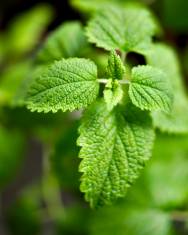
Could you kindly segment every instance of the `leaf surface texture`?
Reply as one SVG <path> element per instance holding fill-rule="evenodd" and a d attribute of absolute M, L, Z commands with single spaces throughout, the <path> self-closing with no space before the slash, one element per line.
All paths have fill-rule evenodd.
<path fill-rule="evenodd" d="M 44 112 L 48 112 L 50 111 L 55 112 L 59 110 L 65 111 L 68 110 L 72 111 L 75 109 L 83 108 L 87 106 L 95 100 L 98 94 L 99 86 L 97 79 L 97 67 L 92 61 L 85 59 L 73 58 L 68 59 L 63 59 L 54 63 L 40 75 L 35 79 L 28 90 L 27 101 L 28 108 L 33 111 Z"/>

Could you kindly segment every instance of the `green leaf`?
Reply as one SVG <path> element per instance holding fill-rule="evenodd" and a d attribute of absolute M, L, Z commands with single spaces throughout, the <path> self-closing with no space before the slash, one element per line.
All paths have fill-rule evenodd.
<path fill-rule="evenodd" d="M 129 95 L 133 104 L 142 109 L 149 110 L 155 110 L 160 109 L 165 111 L 169 111 L 171 107 L 172 103 L 172 93 L 167 79 L 165 73 L 158 69 L 150 66 L 137 66 L 132 69 L 132 79 L 129 88 Z"/>
<path fill-rule="evenodd" d="M 135 180 L 144 166 L 146 161 L 150 158 L 152 146 L 154 138 L 154 133 L 148 113 L 141 111 L 129 104 L 123 112 L 117 108 L 110 112 L 103 101 L 99 101 L 86 112 L 81 126 L 79 130 L 80 136 L 78 140 L 78 145 L 82 147 L 80 151 L 79 157 L 83 159 L 80 165 L 80 171 L 83 172 L 81 187 L 81 191 L 85 193 L 85 197 L 92 207 L 96 207 L 111 203 L 117 198 L 125 196 L 127 189 Z"/>
<path fill-rule="evenodd" d="M 108 76 L 113 79 L 119 79 L 119 80 L 123 79 L 123 75 L 125 74 L 125 66 L 124 66 L 122 61 L 119 55 L 117 55 L 116 51 L 111 51 L 108 62 L 107 72 L 107 76 Z"/>
<path fill-rule="evenodd" d="M 112 110 L 122 99 L 123 95 L 123 91 L 121 87 L 121 86 L 117 80 L 113 81 L 112 79 L 109 79 L 105 87 L 104 94 L 104 98 L 107 105 L 108 110 Z"/>
<path fill-rule="evenodd" d="M 53 111 L 51 112 L 56 112 L 59 110 L 65 111 L 68 110 L 73 111 L 74 109 L 78 109 L 86 107 L 94 101 L 98 95 L 99 85 L 97 81 L 97 67 L 92 61 L 85 59 L 73 58 L 68 59 L 63 59 L 54 63 L 47 69 L 38 77 L 33 82 L 29 88 L 28 92 L 28 96 L 26 100 L 27 106 L 31 111 L 46 112 Z"/>
<path fill-rule="evenodd" d="M 154 44 L 151 49 L 146 55 L 147 61 L 150 65 L 163 69 L 167 75 L 168 80 L 172 85 L 174 97 L 174 101 L 172 107 L 171 112 L 167 114 L 166 112 L 157 111 L 152 114 L 155 126 L 164 132 L 173 133 L 188 133 L 188 101 L 183 82 L 183 79 L 180 71 L 180 67 L 177 56 L 173 49 L 163 44 Z"/>
<path fill-rule="evenodd" d="M 142 7 L 135 5 L 127 4 L 125 8 L 114 7 L 107 7 L 98 12 L 93 19 L 91 19 L 87 27 L 87 34 L 88 38 L 91 43 L 95 43 L 97 47 L 101 47 L 107 50 L 119 49 L 126 52 L 133 51 L 142 53 L 149 48 L 151 41 L 151 37 L 155 34 L 156 28 L 156 24 L 152 16 L 148 10 Z"/>
<path fill-rule="evenodd" d="M 71 21 L 73 22 L 68 22 L 63 24 L 53 32 L 52 32 L 44 43 L 43 47 L 41 49 L 38 54 L 37 58 L 37 62 L 42 63 L 50 63 L 56 60 L 63 58 L 73 57 L 82 55 L 85 48 L 87 48 L 88 44 L 86 40 L 83 29 L 80 23 L 76 21 Z"/>
<path fill-rule="evenodd" d="M 8 56 L 22 55 L 28 52 L 33 49 L 33 48 L 38 42 L 41 36 L 45 30 L 47 25 L 48 25 L 51 20 L 52 16 L 52 9 L 47 5 L 38 5 L 32 9 L 27 12 L 24 13 L 13 20 L 8 30 L 7 37 L 6 45 L 8 52 Z"/>

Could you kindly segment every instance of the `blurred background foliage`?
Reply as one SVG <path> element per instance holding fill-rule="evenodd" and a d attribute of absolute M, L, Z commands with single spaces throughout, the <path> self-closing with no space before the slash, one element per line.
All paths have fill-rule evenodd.
<path fill-rule="evenodd" d="M 67 1 L 8 0 L 0 2 L 0 235 L 10 234 L 21 235 L 49 234 L 82 235 L 86 234 L 97 235 L 126 235 L 188 235 L 188 135 L 178 135 L 163 134 L 157 131 L 157 139 L 154 149 L 152 158 L 138 181 L 128 192 L 126 198 L 117 202 L 114 206 L 92 211 L 85 202 L 79 191 L 78 154 L 78 149 L 75 144 L 77 137 L 77 128 L 79 124 L 79 113 L 70 114 L 66 113 L 46 114 L 31 113 L 23 106 L 22 97 L 24 97 L 29 79 L 34 74 L 33 67 L 33 59 L 40 48 L 47 35 L 62 23 L 69 20 L 80 20 L 84 23 L 91 13 L 106 4 L 124 4 L 127 0 L 73 0 Z M 137 3 L 147 5 L 154 12 L 163 28 L 159 37 L 174 47 L 177 52 L 181 66 L 181 74 L 183 74 L 185 86 L 188 80 L 188 0 L 132 0 Z M 64 33 L 65 47 L 60 55 L 52 49 L 51 53 L 56 58 L 60 57 L 79 56 L 91 57 L 102 69 L 106 63 L 107 58 L 105 52 L 90 47 L 85 40 L 79 23 L 68 23 L 68 28 L 72 27 L 73 36 L 65 26 L 62 33 L 56 35 L 57 39 Z M 48 63 L 48 52 L 43 50 L 43 54 L 38 54 L 37 63 L 41 65 Z M 143 63 L 143 58 L 135 54 L 129 55 L 130 63 Z M 80 47 L 71 47 L 67 44 L 72 38 L 72 43 L 79 41 L 84 49 L 80 54 Z M 50 37 L 47 42 L 50 44 Z"/>

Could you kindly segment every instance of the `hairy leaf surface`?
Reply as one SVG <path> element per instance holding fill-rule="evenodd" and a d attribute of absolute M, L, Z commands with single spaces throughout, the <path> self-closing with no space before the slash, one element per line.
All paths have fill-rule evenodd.
<path fill-rule="evenodd" d="M 123 96 L 123 91 L 121 87 L 121 86 L 117 80 L 114 81 L 110 79 L 109 78 L 108 82 L 105 87 L 104 94 L 104 98 L 107 105 L 107 108 L 110 110 L 114 109 L 112 108 L 114 107 L 120 102 Z"/>
<path fill-rule="evenodd" d="M 86 114 L 79 130 L 80 134 L 78 141 L 78 145 L 82 147 L 79 157 L 83 159 L 80 166 L 80 171 L 83 172 L 81 187 L 81 191 L 85 193 L 86 200 L 89 201 L 92 207 L 96 207 L 111 203 L 119 197 L 123 197 L 126 193 L 127 188 L 133 183 L 138 176 L 146 161 L 150 158 L 154 134 L 151 124 L 151 121 L 147 113 L 141 111 L 129 104 L 125 111 L 121 111 L 117 108 L 110 112 L 103 101 L 100 101 L 90 108 Z"/>
<path fill-rule="evenodd" d="M 34 81 L 29 88 L 27 102 L 28 107 L 31 111 L 46 112 L 52 111 L 53 112 L 60 110 L 64 111 L 69 110 L 71 111 L 75 109 L 83 108 L 87 106 L 95 100 L 98 94 L 99 86 L 97 79 L 97 68 L 95 64 L 91 61 L 86 59 L 72 58 L 68 59 L 63 59 L 56 62 L 46 70 L 38 77 Z"/>
<path fill-rule="evenodd" d="M 165 73 L 158 69 L 150 66 L 137 66 L 139 67 L 134 67 L 132 70 L 132 79 L 129 88 L 129 95 L 133 103 L 133 104 L 142 109 L 151 110 L 155 110 L 160 109 L 165 111 L 169 111 L 171 107 L 172 103 L 172 93 L 167 79 Z"/>
<path fill-rule="evenodd" d="M 111 51 L 108 62 L 107 73 L 108 76 L 113 79 L 119 79 L 119 80 L 123 79 L 123 75 L 125 74 L 125 66 L 124 66 L 122 61 L 119 55 L 117 55 L 116 51 Z"/>

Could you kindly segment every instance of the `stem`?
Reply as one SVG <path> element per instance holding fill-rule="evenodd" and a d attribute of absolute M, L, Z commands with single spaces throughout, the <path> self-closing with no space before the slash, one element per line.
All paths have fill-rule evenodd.
<path fill-rule="evenodd" d="M 51 151 L 49 147 L 45 146 L 44 148 L 43 159 L 43 178 L 42 182 L 43 196 L 44 199 L 46 204 L 48 214 L 51 220 L 55 221 L 59 219 L 60 215 L 61 217 L 65 216 L 65 211 L 62 203 L 61 196 L 61 192 L 57 180 L 53 174 L 50 168 L 50 163 L 49 159 L 51 154 Z"/>
<path fill-rule="evenodd" d="M 122 52 L 121 57 L 122 62 L 125 63 L 126 57 L 127 53 L 126 55 L 126 52 Z"/>
<path fill-rule="evenodd" d="M 119 84 L 123 85 L 128 84 L 131 82 L 128 80 L 118 80 Z M 108 79 L 98 79 L 98 82 L 102 84 L 108 84 L 106 83 L 110 80 Z"/>

